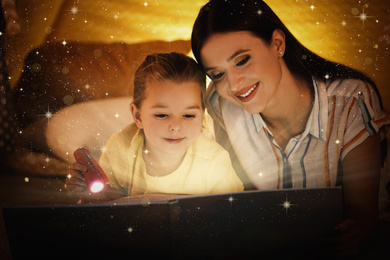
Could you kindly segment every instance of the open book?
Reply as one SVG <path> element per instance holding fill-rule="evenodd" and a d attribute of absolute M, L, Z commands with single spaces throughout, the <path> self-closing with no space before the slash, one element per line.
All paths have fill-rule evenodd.
<path fill-rule="evenodd" d="M 102 203 L 60 206 L 4 207 L 3 212 L 12 255 L 16 258 L 28 256 L 52 256 L 81 257 L 124 256 L 155 256 L 175 258 L 208 257 L 237 257 L 297 255 L 301 253 L 315 250 L 317 238 L 332 234 L 334 225 L 342 220 L 342 193 L 340 187 L 335 188 L 264 191 L 251 191 L 208 195 L 190 196 L 181 195 L 149 196 L 130 199 L 126 198 L 116 201 Z"/>

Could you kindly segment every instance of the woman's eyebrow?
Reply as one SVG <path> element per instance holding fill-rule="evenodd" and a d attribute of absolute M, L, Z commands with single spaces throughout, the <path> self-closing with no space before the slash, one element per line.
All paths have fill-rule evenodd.
<path fill-rule="evenodd" d="M 239 55 L 246 52 L 251 51 L 248 49 L 241 49 L 237 51 L 230 56 L 226 61 L 229 62 L 235 58 Z M 208 71 L 216 69 L 216 67 L 208 67 L 210 68 L 205 68 L 205 71 L 208 72 Z"/>
<path fill-rule="evenodd" d="M 239 55 L 246 52 L 251 51 L 248 49 L 241 49 L 237 51 L 227 59 L 227 62 L 229 62 Z"/>

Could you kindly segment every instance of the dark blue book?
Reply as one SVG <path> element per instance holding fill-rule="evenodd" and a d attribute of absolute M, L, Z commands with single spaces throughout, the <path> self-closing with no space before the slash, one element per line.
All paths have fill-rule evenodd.
<path fill-rule="evenodd" d="M 334 233 L 334 226 L 342 220 L 342 191 L 340 187 L 317 189 L 298 189 L 271 191 L 251 191 L 197 196 L 175 195 L 161 198 L 125 199 L 110 202 L 89 204 L 46 206 L 7 206 L 2 208 L 11 252 L 14 259 L 22 259 L 33 256 L 47 259 L 52 258 L 87 257 L 87 259 L 120 256 L 128 256 L 176 258 L 249 258 L 311 255 L 318 252 L 317 239 Z"/>

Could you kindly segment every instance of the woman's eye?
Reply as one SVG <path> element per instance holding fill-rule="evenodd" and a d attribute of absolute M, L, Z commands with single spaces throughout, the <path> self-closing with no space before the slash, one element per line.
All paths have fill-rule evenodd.
<path fill-rule="evenodd" d="M 236 63 L 236 66 L 243 66 L 244 65 L 249 61 L 250 57 L 249 55 L 247 56 Z"/>
<path fill-rule="evenodd" d="M 212 81 L 213 80 L 217 80 L 221 78 L 222 78 L 222 77 L 224 74 L 224 72 L 219 72 L 221 73 L 218 73 L 214 75 L 211 76 Z"/>
<path fill-rule="evenodd" d="M 161 119 L 168 117 L 168 115 L 166 114 L 155 114 L 155 117 Z"/>
<path fill-rule="evenodd" d="M 185 117 L 183 118 L 190 119 L 195 118 L 195 115 L 191 114 L 186 114 L 182 116 Z"/>

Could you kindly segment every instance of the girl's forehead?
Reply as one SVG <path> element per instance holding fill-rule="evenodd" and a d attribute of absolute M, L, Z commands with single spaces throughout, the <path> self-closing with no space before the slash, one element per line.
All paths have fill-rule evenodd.
<path fill-rule="evenodd" d="M 187 80 L 179 80 L 163 79 L 161 80 L 155 80 L 149 81 L 146 85 L 146 91 L 154 92 L 158 92 L 163 90 L 166 91 L 175 91 L 179 90 L 188 91 L 189 88 L 197 88 L 201 89 L 202 88 L 201 84 L 193 80 L 185 81 Z"/>
<path fill-rule="evenodd" d="M 174 99 L 174 98 L 190 100 L 197 100 L 201 101 L 201 85 L 194 81 L 184 82 L 180 82 L 169 80 L 164 80 L 160 81 L 154 81 L 147 84 L 146 85 L 145 95 L 145 99 L 152 98 L 158 100 Z"/>

